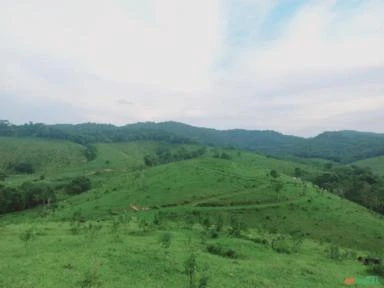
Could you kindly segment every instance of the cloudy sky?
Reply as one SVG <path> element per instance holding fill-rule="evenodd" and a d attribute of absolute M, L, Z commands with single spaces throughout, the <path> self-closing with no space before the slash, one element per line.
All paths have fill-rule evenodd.
<path fill-rule="evenodd" d="M 89 0 L 0 0 L 0 119 L 7 119 L 16 124 L 27 122 L 62 123 L 99 122 L 121 125 L 139 121 L 160 121 L 175 120 L 199 126 L 218 128 L 272 129 L 288 134 L 311 136 L 323 131 L 348 129 L 384 132 L 384 0 L 323 0 L 315 1 L 293 0 Z"/>

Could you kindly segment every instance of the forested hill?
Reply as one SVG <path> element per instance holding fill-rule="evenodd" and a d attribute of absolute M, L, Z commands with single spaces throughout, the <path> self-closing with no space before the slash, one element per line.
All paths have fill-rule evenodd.
<path fill-rule="evenodd" d="M 161 141 L 180 144 L 187 143 L 193 143 L 193 141 L 187 138 L 175 135 L 176 134 L 156 129 L 144 129 L 130 125 L 119 127 L 108 124 L 87 123 L 74 125 L 70 124 L 60 124 L 48 125 L 40 123 L 29 123 L 21 125 L 15 125 L 3 120 L 0 123 L 0 136 L 25 137 L 32 137 L 54 139 L 66 140 L 81 144 L 98 143 L 125 142 L 142 140 Z"/>
<path fill-rule="evenodd" d="M 313 158 L 321 158 L 346 163 L 377 156 L 384 155 L 384 134 L 352 131 L 326 132 L 312 138 L 307 138 L 285 135 L 274 131 L 246 130 L 239 129 L 225 130 L 220 130 L 196 127 L 176 122 L 163 122 L 159 123 L 149 122 L 130 124 L 120 127 L 114 125 L 89 123 L 75 125 L 65 124 L 47 125 L 39 123 L 30 123 L 22 125 L 13 125 L 7 121 L 0 121 L 0 136 L 33 137 L 61 139 L 69 140 L 77 143 L 84 144 L 99 142 L 122 142 L 140 140 L 146 140 L 163 141 L 173 143 L 197 143 L 221 147 L 232 147 L 256 152 L 272 156 L 283 157 L 289 156 Z"/>
<path fill-rule="evenodd" d="M 309 139 L 293 136 L 286 135 L 273 131 L 262 131 L 234 129 L 232 130 L 219 130 L 195 127 L 177 122 L 165 122 L 159 123 L 148 122 L 144 123 L 131 124 L 132 126 L 151 129 L 156 129 L 169 132 L 183 137 L 187 137 L 204 144 L 225 147 L 234 147 L 238 148 L 275 156 L 291 156 L 311 158 L 321 158 L 346 163 L 377 156 L 384 155 L 384 134 L 380 134 L 367 132 L 347 131 L 331 132 L 325 132 L 315 137 Z"/>

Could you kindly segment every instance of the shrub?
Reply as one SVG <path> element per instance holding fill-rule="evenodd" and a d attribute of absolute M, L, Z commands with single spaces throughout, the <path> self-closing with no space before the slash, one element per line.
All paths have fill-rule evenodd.
<path fill-rule="evenodd" d="M 65 186 L 65 190 L 67 194 L 71 195 L 75 195 L 80 194 L 87 191 L 91 189 L 91 182 L 89 178 L 82 176 L 74 179 L 69 183 Z"/>
<path fill-rule="evenodd" d="M 0 171 L 0 181 L 5 181 L 8 176 L 7 177 L 6 173 Z"/>
<path fill-rule="evenodd" d="M 159 240 L 160 246 L 166 249 L 168 249 L 171 245 L 172 236 L 169 232 L 165 232 L 160 235 Z"/>
<path fill-rule="evenodd" d="M 381 276 L 379 277 L 384 277 L 384 264 L 372 264 L 374 265 L 370 265 L 368 269 L 368 272 L 374 275 Z"/>
<path fill-rule="evenodd" d="M 271 245 L 273 250 L 274 250 L 279 253 L 283 253 L 288 254 L 292 253 L 292 248 L 287 238 L 283 236 L 279 236 L 279 237 L 273 239 Z"/>
<path fill-rule="evenodd" d="M 186 260 L 184 263 L 184 273 L 187 275 L 188 279 L 188 287 L 190 288 L 194 288 L 195 286 L 195 276 L 197 268 L 197 264 L 196 257 L 194 253 L 192 253 Z"/>
<path fill-rule="evenodd" d="M 211 244 L 207 246 L 207 251 L 211 254 L 217 255 L 222 257 L 235 259 L 239 257 L 238 253 L 234 250 L 229 248 L 225 248 L 218 244 Z"/>
<path fill-rule="evenodd" d="M 204 288 L 208 287 L 208 278 L 209 280 L 208 276 L 204 275 L 199 279 L 199 281 L 198 288 Z"/>
<path fill-rule="evenodd" d="M 34 172 L 34 168 L 32 164 L 31 163 L 23 162 L 18 162 L 20 163 L 11 164 L 11 169 L 18 173 L 33 174 Z"/>
<path fill-rule="evenodd" d="M 34 240 L 36 236 L 35 231 L 31 228 L 28 229 L 24 231 L 19 235 L 19 239 L 23 242 L 27 250 L 30 246 L 30 243 Z"/>
<path fill-rule="evenodd" d="M 239 238 L 241 235 L 241 231 L 246 229 L 246 225 L 245 224 L 236 214 L 232 214 L 231 216 L 230 223 L 230 227 L 229 234 L 233 237 Z"/>
<path fill-rule="evenodd" d="M 85 273 L 83 278 L 79 283 L 80 287 L 83 288 L 88 288 L 99 287 L 101 286 L 101 282 L 99 278 L 99 274 L 96 268 L 89 270 Z"/>
<path fill-rule="evenodd" d="M 271 170 L 270 172 L 270 176 L 272 176 L 274 178 L 278 178 L 279 177 L 279 173 L 275 170 Z"/>
<path fill-rule="evenodd" d="M 337 245 L 331 245 L 328 251 L 328 257 L 333 260 L 340 260 L 342 259 L 342 255 L 340 249 Z"/>

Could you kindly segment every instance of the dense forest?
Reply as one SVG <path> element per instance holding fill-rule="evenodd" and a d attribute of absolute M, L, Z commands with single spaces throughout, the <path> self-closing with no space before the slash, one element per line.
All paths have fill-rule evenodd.
<path fill-rule="evenodd" d="M 379 213 L 384 214 L 384 178 L 373 173 L 367 168 L 352 166 L 343 166 L 335 168 L 329 167 L 330 168 L 321 174 L 315 177 L 308 177 L 308 179 L 320 187 L 328 191 L 347 199 L 355 202 Z"/>
<path fill-rule="evenodd" d="M 117 127 L 113 125 L 89 123 L 75 125 L 63 124 L 48 125 L 40 123 L 32 123 L 32 122 L 21 125 L 12 125 L 9 121 L 3 120 L 0 123 L 0 136 L 25 137 L 34 137 L 52 139 L 68 140 L 80 144 L 86 144 L 98 142 L 103 142 L 107 143 L 114 142 L 121 142 L 141 140 L 163 141 L 171 143 L 192 143 L 192 140 L 168 132 L 152 129 L 140 129 L 129 125 L 121 127 Z"/>

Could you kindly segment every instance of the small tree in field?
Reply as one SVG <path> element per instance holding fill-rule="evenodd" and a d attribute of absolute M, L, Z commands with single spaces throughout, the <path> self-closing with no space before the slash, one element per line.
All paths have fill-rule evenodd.
<path fill-rule="evenodd" d="M 278 178 L 279 177 L 279 173 L 275 170 L 271 170 L 270 172 L 270 176 L 272 176 L 274 178 Z"/>
<path fill-rule="evenodd" d="M 30 228 L 24 231 L 19 235 L 19 239 L 23 242 L 27 251 L 29 250 L 31 243 L 35 238 L 35 234 L 32 228 Z"/>
<path fill-rule="evenodd" d="M 187 259 L 184 264 L 185 272 L 188 278 L 188 288 L 195 288 L 195 276 L 197 268 L 196 256 L 193 252 Z"/>
<path fill-rule="evenodd" d="M 165 265 L 165 269 L 167 269 L 167 267 L 169 264 L 169 248 L 171 245 L 172 235 L 168 232 L 167 232 L 160 235 L 159 240 L 160 245 L 164 250 Z"/>

